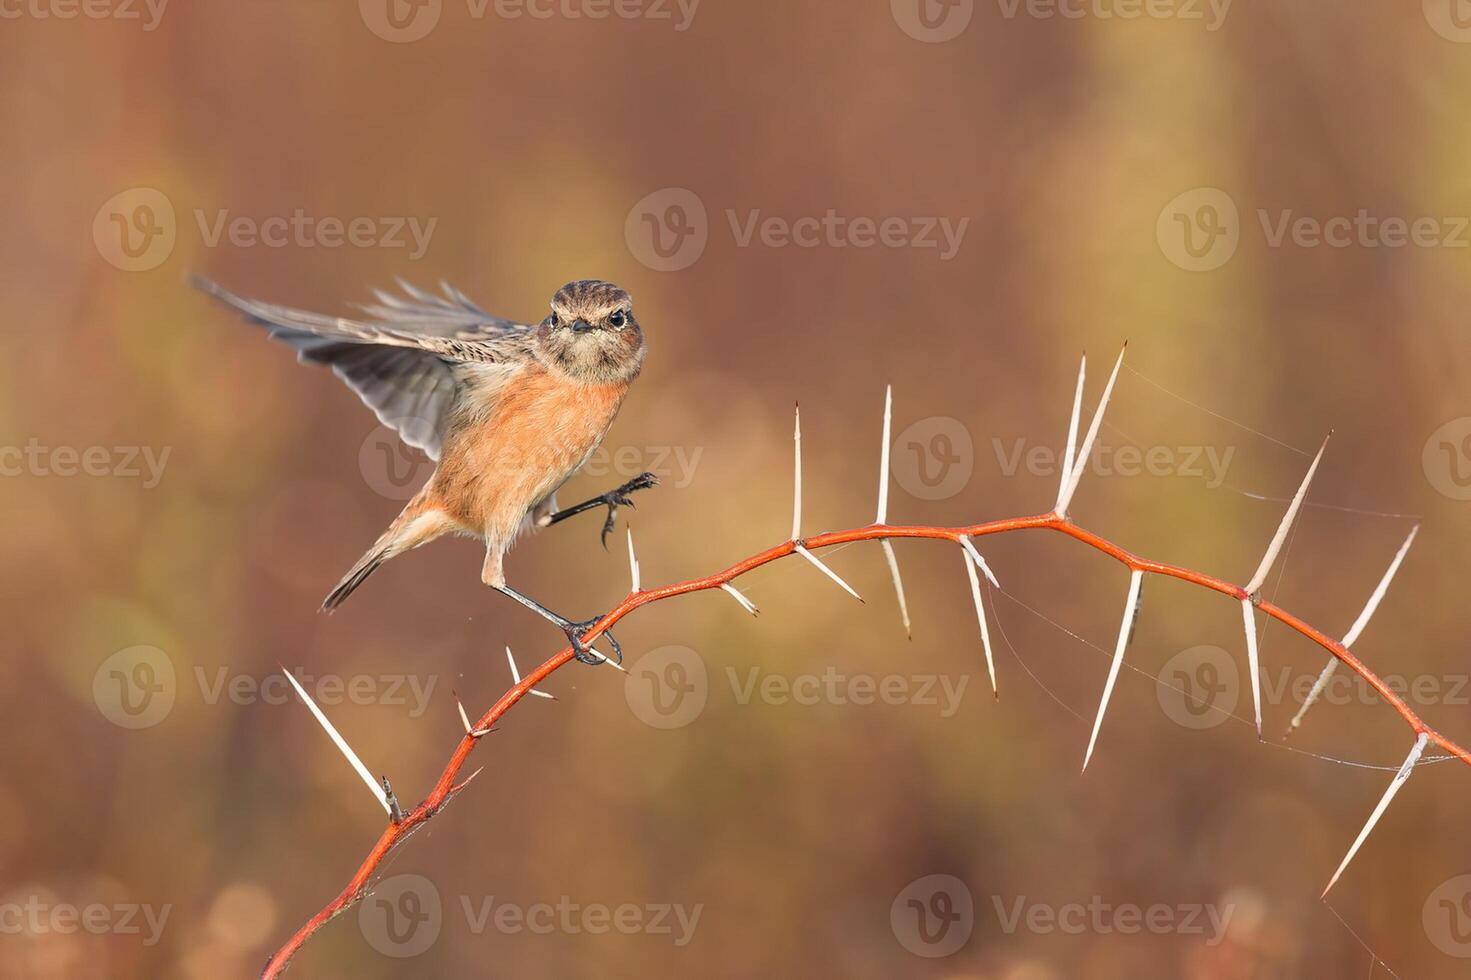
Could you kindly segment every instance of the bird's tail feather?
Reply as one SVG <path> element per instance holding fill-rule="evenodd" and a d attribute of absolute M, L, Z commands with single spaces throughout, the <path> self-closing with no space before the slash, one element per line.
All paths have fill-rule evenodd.
<path fill-rule="evenodd" d="M 332 590 L 323 601 L 321 610 L 329 612 L 336 608 L 390 557 L 389 541 L 380 539 L 352 568 Z"/>
<path fill-rule="evenodd" d="M 425 489 L 417 495 L 325 598 L 321 609 L 330 612 L 337 607 L 388 559 L 426 543 L 447 532 L 452 525 L 443 512 L 431 504 Z"/>

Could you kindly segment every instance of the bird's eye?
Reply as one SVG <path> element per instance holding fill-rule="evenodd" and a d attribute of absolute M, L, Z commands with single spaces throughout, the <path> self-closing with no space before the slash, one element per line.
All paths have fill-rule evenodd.
<path fill-rule="evenodd" d="M 619 329 L 624 328 L 626 321 L 626 315 L 624 311 L 620 310 L 615 310 L 609 317 L 609 324 L 613 327 Z"/>
<path fill-rule="evenodd" d="M 557 314 L 554 310 L 549 317 L 549 321 L 550 326 L 555 327 L 559 324 L 559 319 Z"/>

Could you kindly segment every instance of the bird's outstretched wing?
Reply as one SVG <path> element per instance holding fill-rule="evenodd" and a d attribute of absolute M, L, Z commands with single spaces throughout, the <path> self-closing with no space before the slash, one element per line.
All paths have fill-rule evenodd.
<path fill-rule="evenodd" d="M 360 307 L 366 315 L 363 320 L 334 317 L 242 297 L 210 281 L 196 278 L 195 285 L 246 315 L 253 322 L 265 327 L 273 338 L 296 347 L 300 362 L 330 366 L 376 414 L 380 421 L 396 430 L 404 441 L 438 460 L 446 417 L 457 390 L 455 363 L 512 370 L 531 359 L 531 327 L 487 314 L 457 289 L 442 283 L 442 298 L 401 282 L 405 297 L 375 291 L 377 303 Z"/>

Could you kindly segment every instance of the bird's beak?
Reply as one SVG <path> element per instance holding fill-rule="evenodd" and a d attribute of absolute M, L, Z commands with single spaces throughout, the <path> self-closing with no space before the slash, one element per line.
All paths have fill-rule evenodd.
<path fill-rule="evenodd" d="M 592 325 L 581 319 L 576 319 L 571 325 L 571 329 L 577 333 L 583 333 L 594 329 Z"/>

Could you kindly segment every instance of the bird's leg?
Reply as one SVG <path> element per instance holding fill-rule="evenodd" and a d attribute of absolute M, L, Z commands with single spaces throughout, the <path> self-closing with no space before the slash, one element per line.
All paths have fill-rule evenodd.
<path fill-rule="evenodd" d="M 601 531 L 602 543 L 606 549 L 608 535 L 614 530 L 618 506 L 635 506 L 630 495 L 634 492 L 656 486 L 659 480 L 652 472 L 645 472 L 620 486 L 601 495 L 592 498 L 576 505 L 564 508 L 544 518 L 539 522 L 544 526 L 548 526 L 591 509 L 601 506 L 607 506 L 608 514 Z"/>
<path fill-rule="evenodd" d="M 597 617 L 581 622 L 575 622 L 557 614 L 533 599 L 506 585 L 495 587 L 501 592 L 559 627 L 566 635 L 573 648 L 575 657 L 581 662 L 595 665 L 605 662 L 610 659 L 595 651 L 584 641 L 585 634 L 603 617 Z M 614 661 L 620 665 L 623 661 L 623 655 L 620 646 L 609 630 L 602 633 L 607 638 L 615 654 Z"/>

